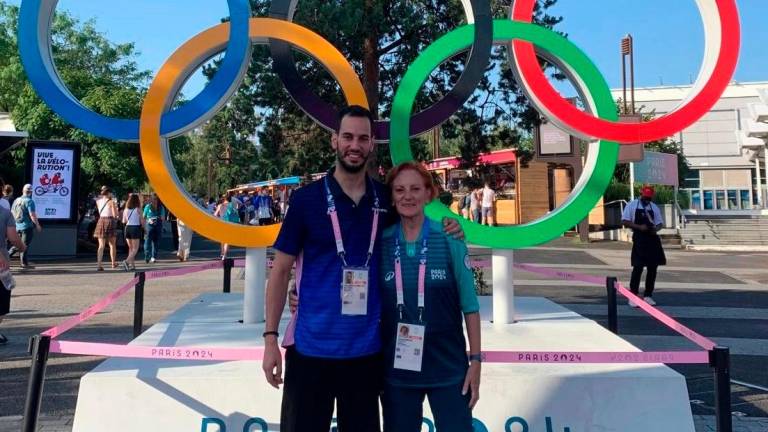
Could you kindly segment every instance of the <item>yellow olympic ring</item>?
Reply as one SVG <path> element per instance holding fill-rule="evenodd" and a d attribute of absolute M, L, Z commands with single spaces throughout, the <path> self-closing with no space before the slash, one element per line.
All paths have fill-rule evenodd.
<path fill-rule="evenodd" d="M 164 64 L 149 88 L 142 109 L 140 120 L 140 148 L 147 175 L 159 197 L 171 212 L 182 217 L 184 222 L 201 235 L 228 244 L 246 247 L 267 247 L 274 243 L 281 225 L 255 227 L 229 223 L 217 218 L 192 202 L 182 187 L 173 167 L 168 148 L 167 139 L 160 134 L 161 117 L 171 107 L 178 92 L 188 76 L 204 61 L 224 49 L 229 39 L 229 23 L 224 23 L 213 27 L 193 37 L 178 49 Z M 321 36 L 308 29 L 286 21 L 267 18 L 251 18 L 249 22 L 249 33 L 252 43 L 266 44 L 269 37 L 288 42 L 318 59 L 338 82 L 349 104 L 368 106 L 367 97 L 357 74 L 342 53 Z"/>

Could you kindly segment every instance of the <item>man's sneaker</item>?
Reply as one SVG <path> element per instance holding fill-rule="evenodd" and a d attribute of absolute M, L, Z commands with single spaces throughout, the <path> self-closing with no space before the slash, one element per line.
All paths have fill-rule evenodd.
<path fill-rule="evenodd" d="M 652 306 L 654 306 L 657 304 L 652 297 L 648 296 L 650 297 L 645 297 L 644 300 L 646 303 Z"/>
<path fill-rule="evenodd" d="M 631 300 L 629 300 L 628 305 L 633 308 L 637 308 L 639 306 L 636 303 Z"/>
<path fill-rule="evenodd" d="M 35 269 L 35 266 L 31 264 L 27 264 L 25 265 L 23 264 L 19 267 L 23 270 L 30 270 Z"/>
<path fill-rule="evenodd" d="M 0 334 L 0 345 L 4 345 L 8 343 L 8 341 L 7 337 L 2 334 Z"/>
<path fill-rule="evenodd" d="M 153 257 L 154 258 L 151 258 L 149 262 L 154 264 L 156 261 L 157 260 Z"/>

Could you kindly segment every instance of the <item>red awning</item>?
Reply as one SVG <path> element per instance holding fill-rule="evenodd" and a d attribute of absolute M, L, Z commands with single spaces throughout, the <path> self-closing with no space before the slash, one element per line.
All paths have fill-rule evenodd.
<path fill-rule="evenodd" d="M 478 159 L 478 164 L 485 165 L 497 165 L 501 164 L 512 163 L 516 161 L 515 149 L 504 149 L 480 155 Z M 426 163 L 427 170 L 451 169 L 458 168 L 460 164 L 460 157 L 450 157 L 446 158 L 440 158 Z"/>

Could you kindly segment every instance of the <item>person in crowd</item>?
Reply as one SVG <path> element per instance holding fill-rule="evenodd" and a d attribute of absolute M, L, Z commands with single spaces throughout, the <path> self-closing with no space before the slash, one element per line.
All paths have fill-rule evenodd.
<path fill-rule="evenodd" d="M 210 214 L 214 214 L 218 205 L 217 201 L 212 197 L 211 196 L 208 200 L 207 204 L 207 208 Z"/>
<path fill-rule="evenodd" d="M 167 219 L 170 224 L 170 226 L 172 237 L 172 245 L 174 250 L 179 250 L 179 238 L 178 219 L 172 212 L 168 211 L 167 215 Z"/>
<path fill-rule="evenodd" d="M 639 294 L 640 281 L 643 271 L 643 267 L 647 269 L 645 284 L 645 290 L 643 296 L 645 302 L 652 306 L 657 304 L 653 297 L 658 266 L 666 264 L 666 257 L 658 233 L 663 227 L 663 220 L 660 209 L 652 200 L 654 196 L 654 189 L 646 185 L 641 190 L 640 198 L 634 200 L 627 205 L 622 216 L 622 225 L 633 230 L 631 258 L 632 271 L 630 283 L 630 290 L 635 294 Z M 638 306 L 631 300 L 628 304 L 632 307 Z"/>
<path fill-rule="evenodd" d="M 118 216 L 119 212 L 117 204 L 108 186 L 102 186 L 98 197 L 95 202 L 99 217 L 94 233 L 94 237 L 98 240 L 97 259 L 97 271 L 104 271 L 102 263 L 105 246 L 109 245 L 111 263 L 112 269 L 117 268 L 116 254 L 117 252 L 116 242 L 117 234 Z"/>
<path fill-rule="evenodd" d="M 496 200 L 496 194 L 494 190 L 490 187 L 490 183 L 486 181 L 483 188 L 481 193 L 482 199 L 481 198 L 482 214 L 482 224 L 492 226 L 494 219 L 494 214 L 493 207 Z"/>
<path fill-rule="evenodd" d="M 138 194 L 132 193 L 128 197 L 122 217 L 122 221 L 125 226 L 125 238 L 129 248 L 128 256 L 126 260 L 122 262 L 123 267 L 125 271 L 135 270 L 135 258 L 138 253 L 141 240 L 143 236 L 143 228 L 145 224 L 139 196 Z"/>
<path fill-rule="evenodd" d="M 238 224 L 241 222 L 239 211 L 240 201 L 234 198 L 234 192 L 228 192 L 223 198 L 219 205 L 218 205 L 214 215 L 228 222 Z M 221 243 L 221 260 L 226 259 L 229 251 L 229 245 L 225 243 Z"/>
<path fill-rule="evenodd" d="M 35 232 L 42 232 L 42 227 L 36 213 L 35 203 L 32 198 L 33 188 L 31 184 L 25 184 L 22 190 L 22 195 L 14 201 L 11 210 L 13 216 L 16 224 L 16 229 L 25 247 L 23 251 L 13 246 L 8 254 L 12 256 L 16 251 L 20 251 L 21 269 L 33 269 L 34 265 L 28 260 L 29 249 L 34 237 Z"/>
<path fill-rule="evenodd" d="M 277 388 L 284 382 L 281 417 L 281 431 L 297 432 L 329 430 L 335 405 L 339 430 L 362 432 L 380 431 L 379 398 L 382 374 L 380 325 L 381 303 L 379 288 L 379 251 L 376 245 L 383 229 L 394 222 L 386 187 L 365 174 L 368 161 L 375 147 L 371 112 L 361 106 L 349 106 L 339 111 L 339 128 L 332 134 L 331 145 L 336 155 L 335 165 L 324 178 L 295 191 L 275 245 L 275 255 L 266 294 L 265 354 L 262 366 L 267 382 Z M 282 355 L 278 346 L 278 327 L 285 305 L 289 282 L 294 262 L 300 275 L 296 282 L 298 307 L 283 342 L 287 349 L 284 381 Z M 459 224 L 451 218 L 446 229 L 461 236 Z M 341 285 L 349 273 L 353 283 Z"/>
<path fill-rule="evenodd" d="M 255 206 L 257 214 L 259 221 L 260 226 L 272 224 L 273 212 L 272 208 L 273 204 L 272 198 L 269 194 L 267 188 L 262 189 L 257 198 Z"/>
<path fill-rule="evenodd" d="M 16 229 L 16 225 L 12 213 L 4 207 L 0 207 L 0 245 L 4 245 L 0 249 L 0 323 L 2 323 L 3 319 L 10 311 L 11 295 L 11 290 L 15 287 L 15 282 L 10 271 L 10 256 L 4 246 L 8 242 L 14 245 L 17 249 L 23 253 L 26 251 L 26 247 L 19 235 Z M 8 343 L 7 337 L 0 332 L 0 346 Z"/>
<path fill-rule="evenodd" d="M 146 231 L 145 236 L 144 253 L 145 263 L 155 263 L 158 257 L 159 247 L 163 229 L 163 224 L 165 220 L 166 216 L 165 210 L 160 202 L 159 197 L 153 193 L 149 201 L 145 205 L 143 209 L 143 217 L 145 221 L 145 225 Z"/>
<path fill-rule="evenodd" d="M 13 202 L 13 196 L 14 190 L 13 186 L 9 184 L 5 184 L 2 188 L 2 196 L 0 199 L 0 206 L 10 211 L 11 207 L 11 203 Z"/>
<path fill-rule="evenodd" d="M 478 188 L 470 191 L 470 212 L 471 218 L 474 222 L 479 224 L 482 222 L 481 215 L 482 188 Z"/>
<path fill-rule="evenodd" d="M 385 381 L 382 402 L 385 432 L 417 432 L 421 430 L 424 398 L 428 398 L 438 431 L 472 432 L 472 409 L 479 399 L 481 363 L 481 348 L 479 307 L 466 244 L 445 234 L 439 225 L 425 218 L 424 207 L 437 196 L 437 190 L 428 171 L 418 162 L 406 162 L 392 169 L 386 180 L 392 192 L 392 200 L 401 222 L 384 230 L 381 243 L 380 285 L 382 289 L 382 337 L 384 341 Z M 462 320 L 466 325 L 469 342 L 469 358 L 463 329 Z"/>
<path fill-rule="evenodd" d="M 193 230 L 180 219 L 178 219 L 178 230 L 179 244 L 177 252 L 177 256 L 180 261 L 184 262 L 188 260 L 190 256 L 191 248 L 192 244 Z"/>

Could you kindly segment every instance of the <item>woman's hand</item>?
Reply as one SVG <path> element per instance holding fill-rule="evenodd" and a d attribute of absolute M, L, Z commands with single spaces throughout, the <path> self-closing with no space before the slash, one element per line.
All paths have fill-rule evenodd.
<path fill-rule="evenodd" d="M 481 363 L 478 361 L 472 361 L 466 375 L 462 391 L 462 395 L 466 395 L 468 391 L 471 391 L 471 398 L 469 404 L 470 409 L 473 409 L 479 399 L 479 390 L 481 375 Z"/>

